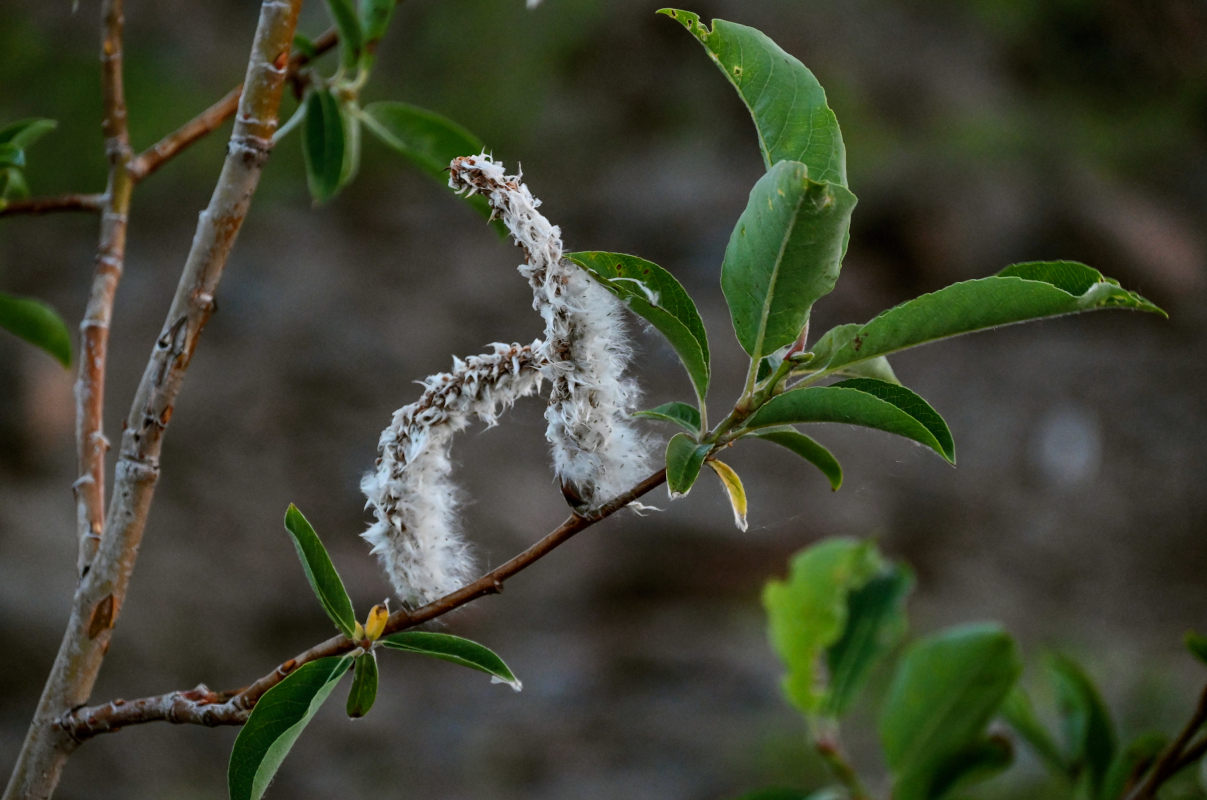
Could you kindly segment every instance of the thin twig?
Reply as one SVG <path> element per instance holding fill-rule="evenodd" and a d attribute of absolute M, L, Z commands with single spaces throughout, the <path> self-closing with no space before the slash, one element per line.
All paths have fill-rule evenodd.
<path fill-rule="evenodd" d="M 0 216 L 39 215 L 68 211 L 99 212 L 105 204 L 106 194 L 90 194 L 75 193 L 56 196 L 38 197 L 21 200 L 9 200 L 0 206 Z"/>
<path fill-rule="evenodd" d="M 1188 722 L 1175 739 L 1162 753 L 1146 779 L 1128 796 L 1127 800 L 1142 800 L 1155 797 L 1157 791 L 1163 783 L 1183 768 L 1207 751 L 1207 738 L 1190 747 L 1191 742 L 1196 734 L 1207 722 L 1207 685 L 1199 696 L 1196 708 Z"/>
<path fill-rule="evenodd" d="M 299 666 L 317 659 L 348 652 L 358 646 L 345 636 L 337 635 L 289 659 L 247 687 L 232 692 L 214 693 L 204 686 L 131 701 L 116 700 L 103 705 L 77 709 L 61 716 L 57 724 L 77 742 L 131 725 L 162 721 L 210 726 L 243 724 L 258 699 Z M 505 581 L 529 567 L 576 535 L 632 503 L 665 481 L 665 470 L 660 470 L 599 508 L 582 515 L 573 515 L 530 547 L 471 583 L 414 611 L 401 610 L 390 615 L 383 635 L 411 628 L 444 615 L 480 597 L 500 592 Z"/>
<path fill-rule="evenodd" d="M 223 167 L 207 209 L 203 211 L 164 328 L 154 346 L 125 425 L 110 506 L 95 558 L 76 589 L 66 631 L 3 799 L 48 798 L 53 793 L 67 759 L 77 743 L 56 722 L 63 713 L 88 701 L 129 586 L 158 475 L 163 436 L 202 329 L 214 311 L 214 295 L 235 239 L 245 217 L 272 144 L 301 0 L 263 0 L 245 81 L 248 91 L 243 95 Z"/>

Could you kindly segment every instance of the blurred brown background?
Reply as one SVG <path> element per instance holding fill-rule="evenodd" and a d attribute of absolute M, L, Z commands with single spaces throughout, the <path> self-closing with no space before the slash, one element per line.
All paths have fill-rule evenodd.
<path fill-rule="evenodd" d="M 819 785 L 821 771 L 805 750 L 802 725 L 781 699 L 759 605 L 760 586 L 795 550 L 826 535 L 870 536 L 918 570 L 914 631 L 966 620 L 998 619 L 1018 634 L 1032 667 L 1025 680 L 1046 698 L 1035 664 L 1050 646 L 1081 656 L 1107 693 L 1126 734 L 1181 723 L 1203 675 L 1178 643 L 1187 627 L 1207 628 L 1207 538 L 1204 268 L 1207 156 L 1207 8 L 1196 0 L 929 0 L 700 0 L 692 10 L 761 27 L 818 74 L 843 127 L 857 207 L 843 282 L 815 311 L 814 330 L 862 319 L 906 298 L 1022 260 L 1065 257 L 1089 262 L 1167 308 L 1173 319 L 1109 312 L 986 333 L 896 357 L 897 373 L 947 417 L 957 440 L 959 469 L 886 434 L 834 428 L 817 433 L 843 461 L 847 484 L 835 495 L 813 469 L 770 447 L 742 446 L 731 457 L 751 491 L 751 531 L 738 533 L 712 480 L 657 514 L 611 519 L 451 620 L 449 629 L 496 647 L 526 684 L 518 695 L 449 665 L 398 655 L 383 657 L 383 691 L 371 716 L 351 724 L 334 701 L 286 760 L 272 798 L 727 798 L 764 784 Z M 366 524 L 358 484 L 392 411 L 416 396 L 414 381 L 495 340 L 528 341 L 541 331 L 513 249 L 500 243 L 474 214 L 383 148 L 368 141 L 360 179 L 326 208 L 310 208 L 296 135 L 273 154 L 166 439 L 163 474 L 133 588 L 94 698 L 99 701 L 192 686 L 239 687 L 330 632 L 280 526 L 286 504 L 297 501 L 324 537 L 361 610 L 386 595 L 387 586 L 357 535 Z M 714 409 L 733 399 L 743 370 L 717 283 L 724 243 L 762 166 L 746 111 L 692 38 L 643 0 L 550 0 L 528 13 L 520 0 L 406 0 L 364 100 L 402 99 L 455 117 L 523 173 L 572 248 L 636 252 L 672 270 L 702 305 L 715 352 Z M 74 577 L 72 379 L 44 355 L 4 335 L 0 350 L 0 771 L 7 775 L 58 642 Z M 102 189 L 95 2 L 9 3 L 0 15 L 0 122 L 46 115 L 61 125 L 32 150 L 31 184 L 37 194 Z M 127 2 L 128 93 L 135 146 L 144 148 L 241 79 L 256 3 Z M 157 173 L 135 195 L 128 260 L 113 331 L 106 430 L 115 441 L 223 151 L 226 128 Z M 470 495 L 466 526 L 484 565 L 500 564 L 566 515 L 546 462 L 541 403 L 526 402 L 496 430 L 466 433 L 455 445 Z M 225 796 L 225 760 L 236 733 L 154 724 L 92 741 L 71 760 L 59 798 L 209 798 Z M 75 321 L 85 302 L 97 221 L 84 215 L 0 220 L 0 290 L 42 296 Z M 691 395 L 687 379 L 657 335 L 638 332 L 638 368 L 651 405 Z M 876 774 L 871 704 L 863 704 L 848 734 L 862 766 Z M 1047 791 L 1025 754 L 1014 782 L 985 785 L 984 798 Z M 314 1 L 302 28 L 313 36 L 328 24 Z"/>

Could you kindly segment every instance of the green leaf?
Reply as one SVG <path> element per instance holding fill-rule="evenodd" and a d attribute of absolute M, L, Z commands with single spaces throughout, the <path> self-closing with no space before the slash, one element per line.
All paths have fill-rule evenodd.
<path fill-rule="evenodd" d="M 358 173 L 361 159 L 361 121 L 356 111 L 347 104 L 341 103 L 338 108 L 345 146 L 337 187 L 337 191 L 351 182 Z"/>
<path fill-rule="evenodd" d="M 829 688 L 822 710 L 825 715 L 836 718 L 842 716 L 848 709 L 870 674 L 870 670 L 902 640 L 907 628 L 905 601 L 914 584 L 913 576 L 909 568 L 894 564 L 868 581 L 865 585 L 851 590 L 847 599 L 847 622 L 841 638 L 828 649 L 826 654 Z"/>
<path fill-rule="evenodd" d="M 66 367 L 71 364 L 71 337 L 65 324 L 59 316 L 49 305 L 37 300 L 0 293 L 0 327 L 46 351 Z"/>
<path fill-rule="evenodd" d="M 872 359 L 857 362 L 838 369 L 835 374 L 846 377 L 859 378 L 868 378 L 893 384 L 900 385 L 900 381 L 896 376 L 887 358 L 882 355 Z"/>
<path fill-rule="evenodd" d="M 327 0 L 327 5 L 339 33 L 341 56 L 341 65 L 344 69 L 353 70 L 358 66 L 363 48 L 363 34 L 360 22 L 353 4 L 352 0 Z"/>
<path fill-rule="evenodd" d="M 841 486 L 843 477 L 840 464 L 826 448 L 811 438 L 788 426 L 754 430 L 748 435 L 777 444 L 794 452 L 817 467 L 829 481 L 833 491 L 837 491 Z"/>
<path fill-rule="evenodd" d="M 1205 664 L 1207 664 L 1207 636 L 1192 630 L 1187 632 L 1184 637 L 1184 643 L 1188 650 L 1197 658 Z"/>
<path fill-rule="evenodd" d="M 1102 800 L 1116 800 L 1125 796 L 1125 792 L 1138 783 L 1147 772 L 1155 763 L 1168 744 L 1168 736 L 1159 732 L 1148 732 L 1135 738 L 1116 755 L 1107 771 L 1098 796 Z"/>
<path fill-rule="evenodd" d="M 25 166 L 25 159 L 24 150 L 20 147 L 14 144 L 0 142 L 0 167 L 15 167 L 19 168 Z"/>
<path fill-rule="evenodd" d="M 1120 288 L 1115 281 L 1082 264 L 1062 261 L 1058 262 L 1033 262 L 1011 266 L 996 276 L 960 282 L 901 304 L 882 313 L 864 325 L 843 325 L 825 333 L 813 348 L 815 357 L 805 366 L 812 370 L 834 371 L 851 364 L 944 338 L 1003 325 L 1103 308 L 1126 308 L 1166 315 L 1163 311 L 1137 294 Z"/>
<path fill-rule="evenodd" d="M 491 675 L 493 683 L 503 683 L 520 692 L 522 685 L 501 658 L 487 647 L 464 638 L 443 633 L 416 631 L 405 631 L 380 638 L 379 643 L 392 649 L 425 655 L 481 671 Z"/>
<path fill-rule="evenodd" d="M 866 392 L 890 403 L 907 413 L 929 430 L 940 446 L 943 454 L 950 462 L 955 463 L 954 441 L 951 433 L 945 421 L 924 399 L 902 385 L 868 378 L 854 378 L 834 383 L 834 387 L 854 388 Z"/>
<path fill-rule="evenodd" d="M 373 706 L 377 693 L 379 672 L 375 654 L 371 651 L 356 656 L 353 671 L 353 681 L 348 696 L 346 706 L 346 713 L 351 718 L 363 717 Z"/>
<path fill-rule="evenodd" d="M 974 742 L 946 759 L 936 768 L 925 800 L 937 800 L 957 790 L 992 777 L 1008 768 L 1013 763 L 1013 748 L 1009 740 L 1000 736 L 992 736 Z"/>
<path fill-rule="evenodd" d="M 955 458 L 950 435 L 938 414 L 918 396 L 904 388 L 874 381 L 881 384 L 874 392 L 858 384 L 853 386 L 841 385 L 793 389 L 772 398 L 748 419 L 745 428 L 752 429 L 815 422 L 832 422 L 850 424 L 878 429 L 909 438 L 933 449 L 952 464 Z M 886 387 L 903 390 L 906 394 L 889 391 Z M 860 383 L 866 379 L 855 379 Z"/>
<path fill-rule="evenodd" d="M 1052 773 L 1060 776 L 1069 777 L 1070 768 L 1061 749 L 1048 730 L 1039 719 L 1029 696 L 1021 686 L 1016 686 L 1007 697 L 999 711 L 1001 716 L 1036 753 Z"/>
<path fill-rule="evenodd" d="M 746 207 L 731 234 L 722 265 L 722 285 L 739 343 L 755 361 L 798 339 L 814 302 L 832 290 L 839 274 L 845 240 L 856 198 L 842 186 L 808 180 L 806 166 L 793 160 L 777 162 L 753 187 Z"/>
<path fill-rule="evenodd" d="M 1090 796 L 1097 797 L 1116 751 L 1116 742 L 1113 722 L 1100 694 L 1087 674 L 1075 661 L 1063 655 L 1052 655 L 1047 665 L 1055 685 L 1071 765 L 1077 777 L 1084 776 L 1089 782 Z"/>
<path fill-rule="evenodd" d="M 352 639 L 356 621 L 352 604 L 341 579 L 316 532 L 298 508 L 292 502 L 285 513 L 285 528 L 291 535 L 308 580 L 324 610 L 340 632 Z"/>
<path fill-rule="evenodd" d="M 847 797 L 845 793 L 835 788 L 829 788 L 811 792 L 802 790 L 778 787 L 770 787 L 742 795 L 738 800 L 843 800 Z"/>
<path fill-rule="evenodd" d="M 843 538 L 825 540 L 802 551 L 793 557 L 786 581 L 770 580 L 763 589 L 763 605 L 768 615 L 769 633 L 773 646 L 788 670 L 783 680 L 783 689 L 789 700 L 808 716 L 822 711 L 827 698 L 828 688 L 823 660 L 830 648 L 842 639 L 849 620 L 848 595 L 868 583 L 882 568 L 881 559 L 871 544 Z"/>
<path fill-rule="evenodd" d="M 824 90 L 810 70 L 761 32 L 753 28 L 722 20 L 714 20 L 710 31 L 695 13 L 669 8 L 658 11 L 677 20 L 700 41 L 714 62 L 738 92 L 754 120 L 766 167 L 783 160 L 798 161 L 807 165 L 810 177 L 819 182 L 828 182 L 843 186 L 847 184 L 845 149 L 834 112 L 828 107 Z"/>
<path fill-rule="evenodd" d="M 377 42 L 383 37 L 387 29 L 396 4 L 398 0 L 362 0 L 361 9 L 364 38 L 366 50 L 370 52 L 375 50 Z"/>
<path fill-rule="evenodd" d="M 566 258 L 585 269 L 592 277 L 663 334 L 672 346 L 683 364 L 701 401 L 706 396 L 710 375 L 709 352 L 706 331 L 695 304 L 676 278 L 660 266 L 635 256 L 607 252 L 593 251 L 564 254 Z"/>
<path fill-rule="evenodd" d="M 300 33 L 295 33 L 292 43 L 292 49 L 295 54 L 299 54 L 304 56 L 310 60 L 314 60 L 318 55 L 316 46 L 314 41 L 305 35 Z"/>
<path fill-rule="evenodd" d="M 704 461 L 713 446 L 708 443 L 698 443 L 693 437 L 683 433 L 677 433 L 668 442 L 666 452 L 666 463 L 667 483 L 671 498 L 676 499 L 687 494 L 696 480 Z"/>
<path fill-rule="evenodd" d="M 231 800 L 259 800 L 292 746 L 352 663 L 352 656 L 321 658 L 303 665 L 265 693 L 258 701 L 235 741 L 228 767 L 228 787 Z"/>
<path fill-rule="evenodd" d="M 701 422 L 700 414 L 696 407 L 680 401 L 672 401 L 651 409 L 634 412 L 633 416 L 660 420 L 669 422 L 678 425 L 694 435 L 700 432 Z"/>
<path fill-rule="evenodd" d="M 342 111 L 330 89 L 315 89 L 307 95 L 305 118 L 303 124 L 303 149 L 309 189 L 315 203 L 321 203 L 330 199 L 338 192 L 345 162 L 345 137 Z"/>
<path fill-rule="evenodd" d="M 729 465 L 715 459 L 706 462 L 720 480 L 729 498 L 734 515 L 735 526 L 744 533 L 747 529 L 747 497 L 742 482 L 736 472 Z"/>
<path fill-rule="evenodd" d="M 30 193 L 28 185 L 22 171 L 14 166 L 0 170 L 0 209 L 4 208 L 7 200 L 16 199 L 23 199 L 29 197 Z"/>
<path fill-rule="evenodd" d="M 58 124 L 55 120 L 40 118 L 31 118 L 11 123 L 0 130 L 0 144 L 10 144 L 16 148 L 23 150 L 30 146 L 44 135 L 55 128 Z"/>
<path fill-rule="evenodd" d="M 981 624 L 950 628 L 914 643 L 899 664 L 882 710 L 879 727 L 886 759 L 894 779 L 893 800 L 930 800 L 955 759 L 981 740 L 983 730 L 1003 702 L 1021 671 L 1021 660 L 1014 640 L 997 626 Z"/>

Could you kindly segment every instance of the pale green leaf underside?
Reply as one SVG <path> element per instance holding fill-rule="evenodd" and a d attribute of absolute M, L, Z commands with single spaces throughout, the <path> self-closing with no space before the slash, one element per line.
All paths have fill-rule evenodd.
<path fill-rule="evenodd" d="M 393 649 L 432 657 L 484 672 L 490 675 L 495 682 L 503 682 L 519 692 L 521 683 L 502 659 L 489 648 L 465 638 L 443 633 L 419 631 L 407 631 L 386 636 L 378 641 L 384 646 Z"/>
<path fill-rule="evenodd" d="M 702 466 L 712 446 L 707 443 L 699 443 L 691 436 L 685 433 L 677 433 L 668 442 L 666 450 L 666 469 L 668 490 L 673 499 L 687 494 L 695 482 Z"/>
<path fill-rule="evenodd" d="M 1023 667 L 1015 641 L 996 625 L 981 624 L 953 627 L 914 643 L 900 662 L 881 712 L 880 733 L 885 756 L 894 779 L 893 797 L 899 800 L 929 800 L 941 770 L 956 757 L 982 740 L 984 729 L 1010 691 Z"/>
<path fill-rule="evenodd" d="M 855 197 L 842 186 L 808 180 L 806 166 L 793 160 L 777 162 L 753 187 L 746 207 L 733 230 L 723 260 L 721 281 L 739 343 L 756 360 L 797 339 L 815 302 L 833 289 L 838 277 Z"/>
<path fill-rule="evenodd" d="M 768 441 L 789 449 L 818 468 L 828 480 L 833 491 L 837 491 L 841 486 L 843 478 L 841 466 L 828 449 L 811 438 L 789 426 L 754 430 L 750 435 L 756 438 Z"/>
<path fill-rule="evenodd" d="M 64 322 L 50 306 L 38 300 L 0 293 L 0 327 L 44 350 L 66 367 L 71 364 L 71 336 Z"/>
<path fill-rule="evenodd" d="M 666 421 L 679 426 L 690 433 L 695 434 L 700 432 L 701 422 L 700 413 L 696 407 L 680 401 L 672 401 L 650 409 L 634 412 L 632 416 Z"/>
<path fill-rule="evenodd" d="M 758 133 L 760 146 L 767 168 L 782 160 L 798 161 L 807 165 L 810 177 L 820 183 L 847 184 L 845 148 L 834 112 L 828 107 L 824 90 L 811 71 L 759 30 L 723 20 L 714 20 L 710 30 L 695 13 L 669 8 L 659 12 L 677 20 L 704 45 L 710 57 L 737 91 L 750 112 Z"/>
<path fill-rule="evenodd" d="M 1136 293 L 1121 289 L 1117 283 L 1088 266 L 1074 262 L 1029 262 L 1008 267 L 996 276 L 960 282 L 908 301 L 882 313 L 864 325 L 851 324 L 839 326 L 825 334 L 812 349 L 816 355 L 807 367 L 812 370 L 836 371 L 844 366 L 947 337 L 1030 320 L 1104 308 L 1123 308 L 1165 314 L 1159 308 Z"/>
<path fill-rule="evenodd" d="M 750 429 L 819 422 L 843 423 L 878 429 L 914 440 L 934 450 L 952 464 L 956 461 L 950 432 L 940 416 L 920 397 L 903 387 L 869 379 L 853 379 L 831 386 L 794 389 L 774 397 L 750 417 L 745 426 Z"/>
<path fill-rule="evenodd" d="M 768 615 L 769 633 L 773 646 L 787 669 L 783 682 L 784 691 L 794 705 L 808 715 L 819 711 L 826 697 L 827 681 L 823 662 L 826 650 L 841 638 L 847 623 L 847 597 L 850 591 L 866 584 L 881 567 L 881 559 L 871 544 L 843 538 L 827 539 L 793 556 L 787 580 L 770 580 L 763 590 L 763 604 Z"/>
<path fill-rule="evenodd" d="M 353 606 L 343 583 L 318 535 L 305 517 L 295 505 L 290 504 L 285 515 L 285 527 L 292 537 L 308 581 L 324 610 L 340 632 L 349 637 L 353 636 L 356 621 Z"/>
<path fill-rule="evenodd" d="M 610 252 L 590 251 L 564 254 L 567 259 L 584 268 L 591 276 L 628 306 L 632 311 L 645 319 L 666 337 L 686 369 L 700 400 L 706 396 L 709 380 L 709 351 L 706 331 L 695 304 L 677 279 L 669 272 L 656 264 L 635 256 Z"/>
<path fill-rule="evenodd" d="M 228 767 L 228 785 L 230 800 L 259 800 L 282 762 L 306 726 L 352 663 L 352 656 L 322 658 L 303 665 L 265 693 L 256 704 L 234 743 Z"/>

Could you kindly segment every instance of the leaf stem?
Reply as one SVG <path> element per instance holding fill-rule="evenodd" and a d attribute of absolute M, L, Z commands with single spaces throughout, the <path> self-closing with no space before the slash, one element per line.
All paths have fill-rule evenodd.
<path fill-rule="evenodd" d="M 1157 791 L 1164 782 L 1207 752 L 1207 737 L 1192 745 L 1190 744 L 1197 732 L 1207 724 L 1207 686 L 1205 686 L 1200 695 L 1195 709 L 1187 723 L 1175 739 L 1162 753 L 1146 779 L 1128 796 L 1126 800 L 1144 800 L 1156 797 Z"/>
<path fill-rule="evenodd" d="M 105 205 L 106 194 L 71 193 L 62 195 L 7 201 L 0 205 L 0 217 L 24 215 L 41 215 L 59 212 L 71 211 L 100 212 Z"/>

